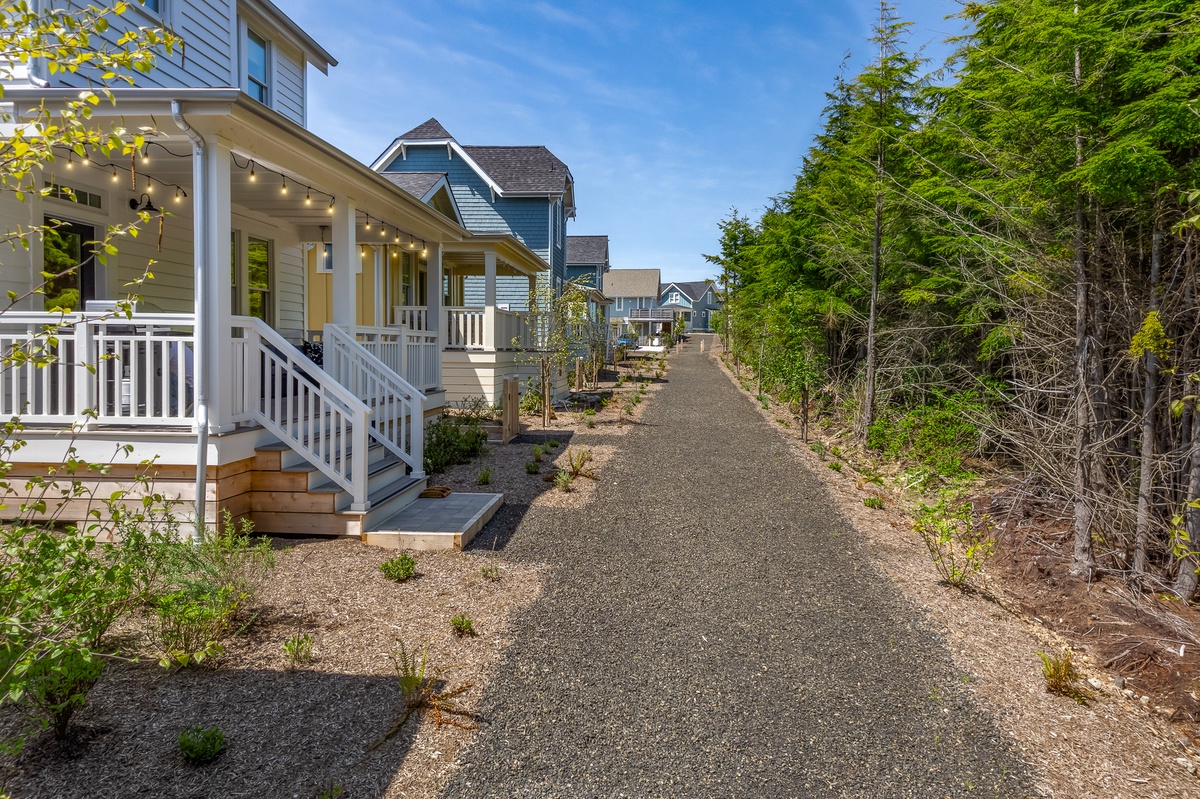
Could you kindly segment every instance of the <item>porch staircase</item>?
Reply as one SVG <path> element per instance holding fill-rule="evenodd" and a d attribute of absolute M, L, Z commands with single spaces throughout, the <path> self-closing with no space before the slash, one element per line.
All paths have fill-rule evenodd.
<path fill-rule="evenodd" d="M 368 449 L 368 508 L 365 512 L 351 510 L 352 498 L 350 493 L 326 478 L 324 474 L 284 443 L 275 443 L 256 447 L 251 483 L 250 512 L 257 533 L 358 536 L 379 528 L 381 523 L 415 501 L 428 482 L 426 477 L 414 478 L 409 475 L 407 465 L 385 447 L 376 444 Z"/>

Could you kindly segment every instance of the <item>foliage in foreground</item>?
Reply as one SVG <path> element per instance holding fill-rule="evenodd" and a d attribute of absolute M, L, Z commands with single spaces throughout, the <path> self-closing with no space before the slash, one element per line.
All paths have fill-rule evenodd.
<path fill-rule="evenodd" d="M 215 760 L 224 749 L 225 737 L 218 724 L 206 729 L 196 726 L 186 728 L 179 734 L 178 743 L 181 754 L 188 763 L 195 766 L 205 765 Z"/>
<path fill-rule="evenodd" d="M 403 702 L 403 708 L 397 720 L 378 738 L 368 747 L 368 751 L 378 748 L 402 729 L 412 715 L 427 712 L 433 716 L 437 727 L 447 724 L 465 729 L 477 729 L 474 713 L 457 706 L 456 699 L 474 685 L 468 682 L 453 689 L 441 692 L 437 690 L 440 680 L 428 667 L 428 642 L 418 651 L 410 653 L 401 640 L 392 656 L 394 669 Z"/>
<path fill-rule="evenodd" d="M 994 551 L 994 542 L 986 535 L 976 534 L 973 530 L 972 510 L 969 503 L 943 500 L 933 506 L 920 504 L 912 527 L 925 544 L 939 574 L 946 585 L 963 590 L 970 588 L 970 582 L 982 569 L 984 564 Z"/>
<path fill-rule="evenodd" d="M 1062 654 L 1057 656 L 1038 651 L 1041 661 L 1046 690 L 1051 693 L 1069 698 L 1085 706 L 1092 696 L 1091 692 L 1082 686 L 1082 675 L 1074 665 L 1072 651 L 1064 650 Z"/>

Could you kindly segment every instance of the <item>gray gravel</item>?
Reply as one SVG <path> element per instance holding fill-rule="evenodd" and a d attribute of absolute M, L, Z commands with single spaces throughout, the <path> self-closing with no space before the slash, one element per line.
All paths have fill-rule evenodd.
<path fill-rule="evenodd" d="M 643 425 L 625 438 L 623 457 L 607 466 L 596 501 L 581 513 L 508 508 L 472 548 L 502 547 L 507 557 L 548 562 L 554 567 L 545 595 L 517 621 L 514 642 L 484 700 L 486 725 L 442 796 L 633 797 L 878 797 L 1033 796 L 1028 771 L 1014 747 L 970 700 L 934 634 L 869 564 L 851 527 L 803 464 L 695 345 L 673 358 L 668 385 L 653 399 Z"/>

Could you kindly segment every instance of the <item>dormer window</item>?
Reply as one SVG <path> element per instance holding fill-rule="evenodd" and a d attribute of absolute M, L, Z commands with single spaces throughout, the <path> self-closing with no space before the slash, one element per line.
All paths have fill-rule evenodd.
<path fill-rule="evenodd" d="M 670 293 L 669 298 L 668 304 L 681 304 L 681 294 L 676 291 Z"/>
<path fill-rule="evenodd" d="M 143 7 L 146 11 L 161 15 L 161 0 L 142 0 Z"/>
<path fill-rule="evenodd" d="M 252 30 L 247 28 L 246 45 L 246 90 L 249 95 L 265 105 L 269 105 L 268 76 L 268 41 Z"/>

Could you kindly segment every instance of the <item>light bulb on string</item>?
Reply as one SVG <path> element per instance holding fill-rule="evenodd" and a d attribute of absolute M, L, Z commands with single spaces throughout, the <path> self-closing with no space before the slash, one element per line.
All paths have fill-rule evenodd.
<path fill-rule="evenodd" d="M 119 180 L 119 176 L 115 165 L 111 167 L 112 172 L 111 177 L 111 181 L 115 183 Z"/>
<path fill-rule="evenodd" d="M 282 180 L 280 193 L 286 195 L 288 190 L 285 176 L 281 176 Z"/>
<path fill-rule="evenodd" d="M 310 206 L 312 201 L 311 196 L 311 187 L 308 187 L 306 191 L 305 204 Z"/>
<path fill-rule="evenodd" d="M 256 181 L 256 176 L 255 165 L 252 160 L 250 163 L 250 169 L 249 180 L 252 182 Z"/>

